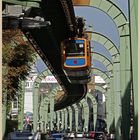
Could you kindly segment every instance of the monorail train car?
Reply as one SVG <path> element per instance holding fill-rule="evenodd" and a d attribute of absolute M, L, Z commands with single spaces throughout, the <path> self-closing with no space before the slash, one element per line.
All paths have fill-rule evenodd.
<path fill-rule="evenodd" d="M 91 77 L 90 75 L 91 61 L 90 44 L 89 40 L 88 40 L 84 38 L 78 38 L 74 37 L 76 38 L 71 38 L 62 42 L 61 55 L 62 53 L 62 66 L 64 70 L 64 71 L 68 76 L 72 84 L 73 83 L 85 83 L 89 82 Z"/>

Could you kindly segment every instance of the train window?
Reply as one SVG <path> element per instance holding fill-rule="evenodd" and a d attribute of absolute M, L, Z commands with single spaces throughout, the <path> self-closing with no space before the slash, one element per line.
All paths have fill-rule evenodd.
<path fill-rule="evenodd" d="M 84 56 L 85 52 L 84 54 L 84 44 L 82 43 L 77 43 L 69 42 L 69 45 L 66 46 L 66 51 L 65 49 L 66 53 L 66 56 Z"/>

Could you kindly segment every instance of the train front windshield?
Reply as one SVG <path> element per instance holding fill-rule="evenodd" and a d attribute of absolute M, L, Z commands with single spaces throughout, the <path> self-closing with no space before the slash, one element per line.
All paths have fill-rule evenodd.
<path fill-rule="evenodd" d="M 66 51 L 65 49 L 66 57 L 67 57 L 70 56 L 68 57 L 77 56 L 84 56 L 85 54 L 85 52 L 84 49 L 85 51 L 84 46 L 84 40 L 71 40 L 73 41 L 69 41 L 69 42 L 66 46 Z"/>

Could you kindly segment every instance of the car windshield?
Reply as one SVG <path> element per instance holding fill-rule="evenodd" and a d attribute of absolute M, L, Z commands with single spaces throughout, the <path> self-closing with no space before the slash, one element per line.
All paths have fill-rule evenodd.
<path fill-rule="evenodd" d="M 84 54 L 84 43 L 80 43 L 70 42 L 66 45 L 66 51 L 65 49 L 66 55 L 67 56 L 84 56 L 85 52 Z"/>

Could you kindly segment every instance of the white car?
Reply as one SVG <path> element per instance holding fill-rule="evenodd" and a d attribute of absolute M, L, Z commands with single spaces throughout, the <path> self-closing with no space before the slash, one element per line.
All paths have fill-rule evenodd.
<path fill-rule="evenodd" d="M 84 137 L 84 133 L 82 132 L 77 132 L 75 136 L 77 137 L 75 138 L 83 138 Z"/>

